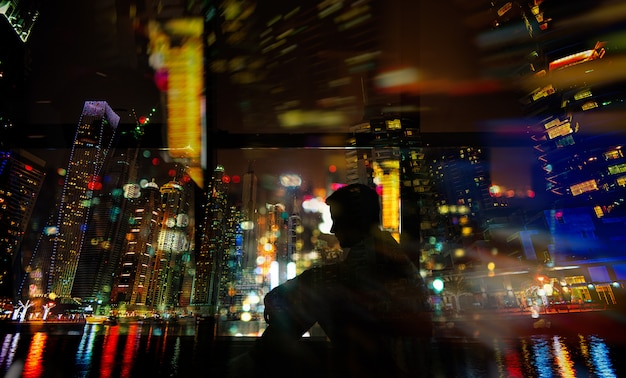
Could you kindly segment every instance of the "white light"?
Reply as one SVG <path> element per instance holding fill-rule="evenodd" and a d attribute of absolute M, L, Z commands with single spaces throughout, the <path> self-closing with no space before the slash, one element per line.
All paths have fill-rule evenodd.
<path fill-rule="evenodd" d="M 291 279 L 295 277 L 296 275 L 296 264 L 293 262 L 289 262 L 287 265 L 287 279 Z"/>
<path fill-rule="evenodd" d="M 245 231 L 246 230 L 250 230 L 254 229 L 254 222 L 248 220 L 246 221 L 242 221 L 241 224 L 241 229 Z"/>
<path fill-rule="evenodd" d="M 270 265 L 270 288 L 273 289 L 279 285 L 279 265 L 277 261 L 272 261 Z"/>
<path fill-rule="evenodd" d="M 322 213 L 322 221 L 318 226 L 319 231 L 325 234 L 331 234 L 330 229 L 331 231 L 332 225 L 332 220 L 329 207 L 327 207 Z"/>
<path fill-rule="evenodd" d="M 255 292 L 251 292 L 248 296 L 248 299 L 249 303 L 254 304 L 258 304 L 260 301 L 260 297 Z"/>

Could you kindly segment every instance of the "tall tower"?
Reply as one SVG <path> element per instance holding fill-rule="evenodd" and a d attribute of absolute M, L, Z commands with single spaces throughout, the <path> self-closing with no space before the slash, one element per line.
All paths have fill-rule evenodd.
<path fill-rule="evenodd" d="M 101 189 L 101 169 L 110 150 L 120 118 L 105 101 L 90 101 L 85 102 L 72 147 L 57 220 L 58 233 L 54 242 L 48 282 L 48 292 L 52 293 L 61 298 L 71 298 L 72 287 L 85 237 L 85 233 L 90 214 L 91 201 L 94 197 L 94 192 Z"/>
<path fill-rule="evenodd" d="M 132 199 L 132 214 L 130 220 L 131 226 L 125 238 L 124 254 L 121 258 L 121 264 L 115 275 L 111 296 L 111 301 L 115 303 L 125 302 L 131 305 L 141 306 L 147 304 L 147 294 L 152 271 L 151 266 L 155 252 L 159 221 L 161 217 L 161 198 L 158 185 L 151 181 L 142 189 L 140 197 Z"/>
<path fill-rule="evenodd" d="M 257 227 L 256 223 L 257 217 L 256 201 L 257 197 L 257 178 L 254 172 L 253 163 L 250 163 L 248 170 L 243 176 L 242 183 L 243 183 L 242 196 L 242 211 L 243 221 L 242 225 L 243 239 L 243 267 L 252 269 L 256 267 L 256 256 L 257 242 L 256 238 L 257 232 Z"/>
<path fill-rule="evenodd" d="M 147 298 L 148 304 L 160 310 L 164 310 L 172 306 L 177 306 L 182 277 L 182 260 L 183 252 L 189 251 L 190 245 L 190 239 L 187 233 L 189 225 L 189 218 L 188 213 L 190 206 L 185 188 L 180 182 L 173 180 L 161 186 L 160 190 L 161 196 L 161 218 L 158 225 L 159 229 L 155 254 L 152 267 L 152 274 Z"/>
<path fill-rule="evenodd" d="M 225 226 L 228 210 L 228 203 L 227 199 L 228 187 L 224 181 L 224 166 L 218 165 L 214 171 L 207 192 L 207 201 L 202 228 L 201 242 L 196 257 L 196 276 L 192 301 L 195 306 L 210 308 L 217 304 L 217 300 L 219 277 L 221 269 L 220 265 L 224 251 Z"/>
<path fill-rule="evenodd" d="M 29 221 L 36 201 L 42 185 L 45 174 L 43 170 L 44 162 L 40 159 L 25 151 L 0 151 L 0 297 L 6 297 L 15 298 L 17 286 L 17 281 L 22 272 L 21 255 L 20 250 L 22 239 Z"/>
<path fill-rule="evenodd" d="M 407 250 L 415 251 L 419 249 L 415 245 L 420 242 L 422 231 L 422 210 L 430 206 L 432 187 L 424 157 L 424 150 L 421 144 L 420 135 L 419 114 L 410 106 L 406 106 L 406 111 L 401 104 L 393 112 L 386 111 L 378 106 L 366 107 L 366 120 L 350 128 L 352 135 L 347 144 L 351 148 L 346 154 L 348 183 L 362 183 L 376 188 L 381 198 L 381 225 L 403 244 L 407 244 Z M 419 261 L 418 256 L 413 256 L 415 262 Z"/>

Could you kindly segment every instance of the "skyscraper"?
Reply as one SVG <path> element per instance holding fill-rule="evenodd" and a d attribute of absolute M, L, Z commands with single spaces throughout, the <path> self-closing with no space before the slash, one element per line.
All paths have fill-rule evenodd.
<path fill-rule="evenodd" d="M 144 186 L 141 192 L 141 196 L 132 200 L 131 226 L 124 239 L 125 243 L 124 252 L 119 269 L 116 273 L 111 294 L 111 301 L 118 304 L 124 302 L 132 306 L 146 305 L 149 284 L 152 274 L 152 262 L 155 255 L 155 251 L 159 220 L 161 219 L 161 198 L 158 185 L 152 181 Z"/>
<path fill-rule="evenodd" d="M 431 207 L 430 202 L 432 190 L 432 181 L 429 177 L 428 168 L 424 160 L 424 154 L 420 139 L 419 114 L 415 112 L 415 106 L 400 105 L 391 111 L 375 106 L 366 108 L 366 120 L 352 127 L 352 135 L 347 144 L 355 149 L 347 151 L 346 155 L 349 183 L 358 182 L 376 187 L 381 197 L 381 226 L 401 242 L 412 246 L 409 250 L 416 251 L 420 249 L 412 244 L 419 242 L 423 233 L 428 231 L 422 225 L 423 212 Z M 411 256 L 417 262 L 419 257 Z M 411 103 L 417 103 L 417 98 Z"/>
<path fill-rule="evenodd" d="M 215 169 L 208 185 L 206 207 L 203 222 L 201 226 L 201 244 L 198 248 L 196 259 L 196 276 L 192 300 L 192 304 L 200 308 L 210 308 L 217 304 L 218 288 L 218 278 L 220 274 L 222 257 L 224 252 L 225 229 L 228 210 L 228 187 L 224 179 L 224 166 L 218 165 Z"/>
<path fill-rule="evenodd" d="M 22 42 L 26 42 L 30 35 L 31 31 L 35 24 L 39 16 L 39 11 L 36 6 L 33 6 L 32 2 L 29 2 L 17 0 L 0 0 L 0 12 L 6 19 Z"/>
<path fill-rule="evenodd" d="M 242 194 L 242 215 L 244 220 L 242 224 L 243 240 L 243 264 L 245 268 L 256 268 L 256 254 L 257 242 L 256 238 L 257 232 L 257 228 L 256 224 L 257 214 L 256 202 L 257 198 L 257 178 L 254 172 L 253 163 L 250 163 L 248 170 L 243 176 L 242 183 L 243 183 Z"/>
<path fill-rule="evenodd" d="M 139 191 L 128 190 L 124 193 L 123 186 L 128 183 L 131 172 L 135 170 L 136 149 L 116 149 L 115 154 L 113 150 L 102 169 L 102 189 L 97 192 L 91 201 L 91 209 L 87 228 L 85 232 L 85 242 L 79 262 L 71 295 L 87 301 L 95 301 L 108 304 L 112 282 L 113 274 L 117 267 L 125 245 L 125 239 L 117 236 L 127 234 L 130 226 L 128 221 L 131 215 L 130 200 L 126 194 L 131 193 L 139 193 Z"/>
<path fill-rule="evenodd" d="M 61 298 L 70 298 L 78 264 L 83 245 L 92 202 L 95 193 L 102 188 L 101 177 L 101 170 L 113 143 L 116 129 L 120 118 L 105 101 L 86 101 L 84 106 L 70 154 L 70 158 L 64 183 L 57 221 L 57 235 L 54 241 L 48 283 L 48 292 L 52 293 Z"/>
<path fill-rule="evenodd" d="M 20 246 L 45 176 L 43 169 L 45 162 L 26 151 L 19 150 L 17 151 L 0 151 L 0 297 L 15 298 L 17 290 L 17 281 L 21 275 L 22 270 Z"/>
<path fill-rule="evenodd" d="M 178 306 L 179 293 L 182 281 L 182 261 L 184 252 L 189 252 L 191 238 L 189 234 L 189 211 L 190 207 L 188 191 L 182 183 L 172 180 L 160 187 L 161 199 L 161 214 L 158 225 L 159 230 L 152 268 L 152 272 L 147 297 L 147 303 L 162 311 L 172 306 Z"/>

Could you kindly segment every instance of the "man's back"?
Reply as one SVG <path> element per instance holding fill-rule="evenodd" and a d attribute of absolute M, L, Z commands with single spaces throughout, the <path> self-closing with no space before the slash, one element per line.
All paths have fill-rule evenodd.
<path fill-rule="evenodd" d="M 426 298 L 419 273 L 389 233 L 378 232 L 351 247 L 347 258 L 341 262 L 308 270 L 289 282 L 276 288 L 265 297 L 266 317 L 270 328 L 275 327 L 283 334 L 288 333 L 296 340 L 317 321 L 332 343 L 331 359 L 334 371 L 365 376 L 375 373 L 396 376 L 395 370 L 400 369 L 401 365 L 394 353 L 397 340 L 416 331 L 406 329 L 407 325 L 418 325 L 421 336 L 429 336 L 430 324 L 416 323 L 410 318 L 425 313 Z"/>

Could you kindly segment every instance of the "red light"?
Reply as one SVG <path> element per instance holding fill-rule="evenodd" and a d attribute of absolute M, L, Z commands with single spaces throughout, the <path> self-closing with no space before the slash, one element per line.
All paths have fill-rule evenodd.
<path fill-rule="evenodd" d="M 224 175 L 222 178 L 222 182 L 226 184 L 230 183 L 231 179 L 230 176 Z"/>
<path fill-rule="evenodd" d="M 156 158 L 156 157 L 152 159 L 151 162 L 153 166 L 156 166 L 160 164 L 160 162 L 159 158 Z"/>
<path fill-rule="evenodd" d="M 25 170 L 30 171 L 34 170 L 33 169 L 33 167 L 29 165 L 25 165 Z"/>
<path fill-rule="evenodd" d="M 175 169 L 171 169 L 169 170 L 168 171 L 168 176 L 173 177 L 176 175 L 176 171 Z"/>
<path fill-rule="evenodd" d="M 139 124 L 143 125 L 146 124 L 147 121 L 147 117 L 143 116 L 140 116 L 138 120 Z"/>
<path fill-rule="evenodd" d="M 335 173 L 337 171 L 337 167 L 334 165 L 330 165 L 328 168 L 329 172 L 331 173 Z"/>
<path fill-rule="evenodd" d="M 236 175 L 235 175 L 233 176 L 232 177 L 232 182 L 236 184 L 239 183 L 240 183 L 241 179 L 240 176 Z"/>
<path fill-rule="evenodd" d="M 189 183 L 191 181 L 191 177 L 187 174 L 185 174 L 184 176 L 183 174 L 182 181 L 185 183 Z"/>
<path fill-rule="evenodd" d="M 168 73 L 166 69 L 160 69 L 155 72 L 154 77 L 154 81 L 158 89 L 162 92 L 166 92 L 168 88 Z"/>

